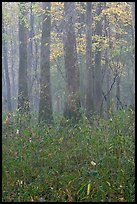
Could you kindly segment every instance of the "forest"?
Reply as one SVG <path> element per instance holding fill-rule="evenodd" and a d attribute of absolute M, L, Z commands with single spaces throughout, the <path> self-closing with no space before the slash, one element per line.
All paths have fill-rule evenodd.
<path fill-rule="evenodd" d="M 135 202 L 135 2 L 2 2 L 2 202 Z"/>

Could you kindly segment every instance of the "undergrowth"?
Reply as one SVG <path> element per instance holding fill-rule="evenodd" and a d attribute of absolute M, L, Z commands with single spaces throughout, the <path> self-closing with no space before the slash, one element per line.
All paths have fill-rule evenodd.
<path fill-rule="evenodd" d="M 35 118 L 31 122 L 22 116 L 22 121 L 19 122 L 19 115 L 13 115 L 9 125 L 4 124 L 5 116 L 3 116 L 2 155 L 2 202 L 27 202 L 31 201 L 44 202 L 73 202 L 71 201 L 80 202 L 133 202 L 135 199 L 135 163 L 134 158 L 135 154 L 134 121 L 134 114 L 132 110 L 121 110 L 117 113 L 112 115 L 106 120 L 102 118 L 93 117 L 90 121 L 83 115 L 82 119 L 77 124 L 72 125 L 70 121 L 64 119 L 62 124 L 56 120 L 54 124 L 47 126 L 44 124 L 38 124 Z"/>

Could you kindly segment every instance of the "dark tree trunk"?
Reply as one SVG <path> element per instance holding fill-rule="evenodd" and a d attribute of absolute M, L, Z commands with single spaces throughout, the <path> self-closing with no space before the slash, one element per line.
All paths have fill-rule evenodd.
<path fill-rule="evenodd" d="M 86 92 L 87 90 L 86 97 L 86 107 L 87 117 L 92 111 L 93 113 L 93 78 L 92 61 L 92 2 L 87 2 L 86 19 L 86 65 L 87 81 L 86 79 L 87 83 L 87 88 Z"/>
<path fill-rule="evenodd" d="M 101 80 L 102 78 L 101 73 L 102 75 L 101 70 L 101 46 L 99 42 L 99 46 L 96 48 L 95 55 L 95 75 L 94 82 L 95 80 L 94 96 L 94 105 L 95 103 L 94 108 L 95 112 L 99 114 L 100 113 L 101 113 L 102 94 L 102 87 Z M 102 35 L 102 21 L 101 19 L 96 22 L 96 36 L 97 34 L 100 38 Z M 96 12 L 97 16 L 100 16 L 101 12 L 101 2 L 99 2 L 97 3 Z"/>
<path fill-rule="evenodd" d="M 43 2 L 43 10 L 45 11 L 43 14 L 42 32 L 41 51 L 41 63 L 40 67 L 41 71 L 40 78 L 40 95 L 39 114 L 39 121 L 45 121 L 49 124 L 52 120 L 52 106 L 51 91 L 50 72 L 50 44 L 51 26 L 51 18 L 50 14 L 51 10 L 51 2 Z"/>
<path fill-rule="evenodd" d="M 7 52 L 7 43 L 5 39 L 5 34 L 6 34 L 4 26 L 4 20 L 2 15 L 2 29 L 3 39 L 2 43 L 3 53 L 3 60 L 4 64 L 5 76 L 6 81 L 7 95 L 7 105 L 8 111 L 12 111 L 11 98 L 11 89 L 10 84 L 9 69 L 8 65 Z"/>
<path fill-rule="evenodd" d="M 80 106 L 80 102 L 79 85 L 79 74 L 77 58 L 76 44 L 75 27 L 75 2 L 64 2 L 64 21 L 65 19 L 64 26 L 64 56 L 65 62 L 66 82 L 66 100 L 65 105 L 64 116 L 71 118 L 78 118 L 78 110 Z"/>
<path fill-rule="evenodd" d="M 27 2 L 20 2 L 20 8 L 19 25 L 19 81 L 18 98 L 18 108 L 22 111 L 28 112 L 29 110 L 29 102 L 28 93 L 27 76 L 27 30 L 25 22 L 26 16 L 26 12 L 25 3 Z"/>

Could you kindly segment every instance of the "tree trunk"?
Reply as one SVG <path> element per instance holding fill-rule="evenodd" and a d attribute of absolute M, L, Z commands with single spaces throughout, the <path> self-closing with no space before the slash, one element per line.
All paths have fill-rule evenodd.
<path fill-rule="evenodd" d="M 66 82 L 66 100 L 65 105 L 64 116 L 68 117 L 69 118 L 79 118 L 79 113 L 78 113 L 80 105 L 80 101 L 79 84 L 79 74 L 77 56 L 76 45 L 75 26 L 74 28 L 75 22 L 75 2 L 64 2 L 64 44 L 64 58 L 65 62 Z"/>
<path fill-rule="evenodd" d="M 12 111 L 11 98 L 11 89 L 10 84 L 9 69 L 8 65 L 7 52 L 7 43 L 5 39 L 5 34 L 6 34 L 4 26 L 4 20 L 2 15 L 2 29 L 3 39 L 2 43 L 3 53 L 3 58 L 5 73 L 6 84 L 7 92 L 7 105 L 8 111 Z"/>
<path fill-rule="evenodd" d="M 92 2 L 87 2 L 86 19 L 86 70 L 87 78 L 86 83 L 87 81 L 86 98 L 86 107 L 87 117 L 92 111 L 93 113 L 93 78 L 92 61 Z"/>
<path fill-rule="evenodd" d="M 6 99 L 6 88 L 5 75 L 4 71 L 6 70 L 3 70 L 3 66 L 2 68 L 2 110 L 5 112 L 7 110 Z M 3 61 L 3 57 L 2 60 L 2 64 L 4 64 Z"/>
<path fill-rule="evenodd" d="M 107 95 L 107 111 L 109 114 L 110 106 L 110 95 L 109 91 L 110 87 L 110 72 L 108 63 L 109 57 L 109 48 L 107 47 L 105 51 L 105 62 L 106 76 L 107 89 L 106 90 L 108 94 Z M 107 31 L 109 24 L 108 26 L 108 22 L 105 14 L 104 17 L 104 29 L 106 40 L 108 37 L 108 31 Z M 107 2 L 104 2 L 104 6 L 105 10 L 107 8 L 106 3 Z"/>
<path fill-rule="evenodd" d="M 79 78 L 80 82 L 80 100 L 82 108 L 86 108 L 86 100 L 85 102 L 86 94 L 86 90 L 85 92 L 86 86 L 85 88 L 86 81 L 85 72 L 86 74 L 85 69 L 85 65 L 83 62 L 84 54 L 81 52 L 78 53 L 79 70 L 80 80 Z M 81 47 L 83 42 L 82 40 L 83 38 L 82 33 L 85 33 L 84 26 L 85 17 L 85 13 L 84 13 L 80 11 L 82 10 L 78 11 L 78 24 L 79 22 L 78 34 L 80 41 L 77 46 L 80 46 Z M 83 10 L 84 6 L 85 6 L 85 2 L 77 2 L 79 3 L 79 7 Z M 85 60 L 84 61 L 85 63 Z"/>
<path fill-rule="evenodd" d="M 30 7 L 30 24 L 29 37 L 28 52 L 28 75 L 29 79 L 28 84 L 28 90 L 29 98 L 32 110 L 33 110 L 33 97 L 32 93 L 33 81 L 33 73 L 34 75 L 33 70 L 33 45 L 34 29 L 34 16 L 32 11 L 32 7 L 34 2 L 31 2 Z"/>
<path fill-rule="evenodd" d="M 134 33 L 133 31 L 134 35 L 134 39 L 135 37 L 135 2 L 130 2 L 131 7 L 132 19 L 132 23 L 133 29 Z"/>
<path fill-rule="evenodd" d="M 101 45 L 100 45 L 96 48 L 95 55 L 95 76 L 94 81 L 95 81 L 94 98 L 94 105 L 95 103 L 94 108 L 95 112 L 99 114 L 101 111 L 102 95 L 102 90 L 101 86 L 102 88 L 101 79 L 102 79 L 101 72 Z M 102 21 L 101 19 L 96 22 L 96 35 L 100 37 L 102 36 Z M 97 3 L 96 12 L 97 16 L 100 16 L 101 12 L 101 2 L 99 2 Z"/>
<path fill-rule="evenodd" d="M 28 93 L 27 76 L 27 30 L 25 21 L 26 19 L 26 12 L 25 3 L 27 2 L 20 2 L 20 8 L 19 25 L 19 80 L 18 97 L 18 108 L 19 108 L 21 112 L 28 112 L 29 110 L 29 102 Z"/>
<path fill-rule="evenodd" d="M 132 104 L 134 108 L 135 102 L 135 2 L 130 2 L 131 7 L 132 19 L 133 34 L 132 47 L 133 45 L 133 56 L 132 60 L 133 68 L 133 75 L 132 76 L 133 83 L 132 87 L 133 85 L 132 92 Z"/>
<path fill-rule="evenodd" d="M 51 18 L 50 14 L 51 10 L 51 3 L 49 2 L 43 2 L 43 10 L 45 11 L 43 14 L 42 32 L 41 51 L 41 62 L 40 67 L 41 71 L 40 76 L 40 95 L 39 114 L 39 121 L 45 121 L 49 124 L 52 120 L 52 104 L 51 91 L 50 72 L 50 44 L 51 26 Z"/>
<path fill-rule="evenodd" d="M 117 105 L 116 103 L 117 111 L 119 109 L 120 105 L 120 76 L 117 76 L 116 81 L 116 93 Z"/>
<path fill-rule="evenodd" d="M 11 40 L 11 67 L 12 81 L 12 87 L 11 85 L 12 91 L 12 107 L 14 111 L 15 109 L 15 95 L 16 97 L 15 90 L 15 75 L 14 66 L 15 62 L 14 64 L 15 60 L 14 62 L 15 58 L 14 60 L 14 53 L 15 55 L 14 51 L 14 47 L 13 40 Z M 13 34 L 13 31 L 12 32 Z"/>

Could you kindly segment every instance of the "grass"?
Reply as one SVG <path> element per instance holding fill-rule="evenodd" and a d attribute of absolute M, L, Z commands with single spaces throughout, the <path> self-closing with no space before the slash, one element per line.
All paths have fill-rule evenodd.
<path fill-rule="evenodd" d="M 90 122 L 83 114 L 83 116 L 79 123 L 73 126 L 67 119 L 61 126 L 56 120 L 56 123 L 50 126 L 40 125 L 35 122 L 27 123 L 25 117 L 22 125 L 18 124 L 16 116 L 13 117 L 12 124 L 9 125 L 3 124 L 3 132 L 2 149 L 3 153 L 2 158 L 3 162 L 2 167 L 3 172 L 2 177 L 3 180 L 2 185 L 2 202 L 31 202 L 35 201 L 40 202 L 97 202 L 135 202 L 135 163 L 134 158 L 135 154 L 134 121 L 134 113 L 130 110 L 121 110 L 116 114 L 114 114 L 106 120 L 101 118 L 99 120 L 95 116 Z"/>

